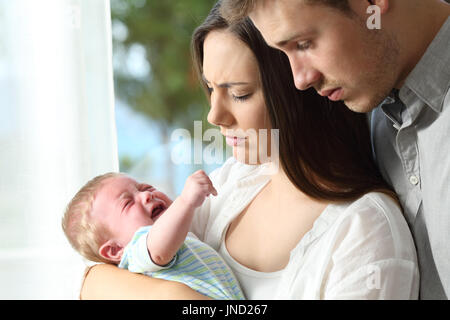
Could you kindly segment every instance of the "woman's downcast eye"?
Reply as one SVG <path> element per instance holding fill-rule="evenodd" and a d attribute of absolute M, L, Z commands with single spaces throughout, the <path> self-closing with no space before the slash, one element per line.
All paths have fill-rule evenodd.
<path fill-rule="evenodd" d="M 242 102 L 248 99 L 252 96 L 252 93 L 243 95 L 238 95 L 230 94 L 230 95 L 233 100 L 237 102 Z M 214 89 L 211 87 L 207 86 L 207 89 L 210 95 L 214 92 Z"/>
<path fill-rule="evenodd" d="M 232 96 L 233 100 L 238 101 L 236 102 L 241 102 L 246 100 L 250 98 L 252 94 L 251 93 L 249 94 L 239 96 L 233 95 Z"/>

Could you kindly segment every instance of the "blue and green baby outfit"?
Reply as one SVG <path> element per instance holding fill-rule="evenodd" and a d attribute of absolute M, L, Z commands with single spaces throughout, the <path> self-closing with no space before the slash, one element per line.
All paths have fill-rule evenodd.
<path fill-rule="evenodd" d="M 119 267 L 133 272 L 140 273 L 156 278 L 184 283 L 196 291 L 204 295 L 214 299 L 225 300 L 229 299 L 236 300 L 245 299 L 242 291 L 236 279 L 231 270 L 216 251 L 206 244 L 197 239 L 192 233 L 189 233 L 184 242 L 170 263 L 165 266 L 159 266 L 152 261 L 148 252 L 147 245 L 147 236 L 150 230 L 151 226 L 146 226 L 139 229 L 134 235 L 132 240 L 125 248 Z"/>

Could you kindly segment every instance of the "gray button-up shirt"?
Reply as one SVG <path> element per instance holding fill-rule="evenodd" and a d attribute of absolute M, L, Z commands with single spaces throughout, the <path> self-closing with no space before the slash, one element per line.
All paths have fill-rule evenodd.
<path fill-rule="evenodd" d="M 399 196 L 408 223 L 414 238 L 417 249 L 421 279 L 420 299 L 443 299 L 450 298 L 450 90 L 450 18 L 448 18 L 422 58 L 407 78 L 403 87 L 399 90 L 398 95 L 402 103 L 394 103 L 393 97 L 388 97 L 382 104 L 372 112 L 371 123 L 372 139 L 375 156 L 381 172 L 384 177 L 394 188 Z"/>

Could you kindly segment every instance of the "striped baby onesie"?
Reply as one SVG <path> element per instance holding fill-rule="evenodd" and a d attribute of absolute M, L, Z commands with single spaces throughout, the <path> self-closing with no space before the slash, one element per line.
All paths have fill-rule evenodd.
<path fill-rule="evenodd" d="M 151 259 L 147 249 L 147 234 L 152 226 L 146 226 L 139 229 L 134 235 L 132 240 L 125 248 L 123 256 L 119 266 L 132 272 L 141 273 L 156 278 L 180 282 L 185 284 L 200 293 L 211 298 L 221 300 L 231 299 L 232 300 L 240 300 L 245 299 L 242 291 L 236 279 L 231 270 L 217 252 L 208 245 L 197 239 L 194 234 L 189 233 L 185 241 L 169 264 L 165 266 L 156 265 Z"/>

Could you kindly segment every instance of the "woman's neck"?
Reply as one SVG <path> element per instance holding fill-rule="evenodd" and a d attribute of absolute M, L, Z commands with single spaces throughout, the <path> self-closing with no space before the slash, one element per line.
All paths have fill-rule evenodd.
<path fill-rule="evenodd" d="M 270 184 L 268 187 L 274 191 L 269 194 L 275 195 L 286 203 L 307 202 L 322 202 L 312 198 L 300 190 L 294 185 L 286 174 L 284 170 L 280 167 L 275 174 L 272 175 Z"/>

